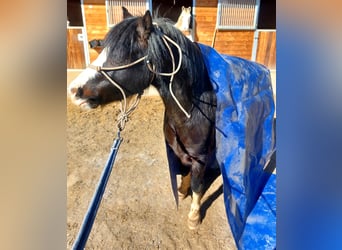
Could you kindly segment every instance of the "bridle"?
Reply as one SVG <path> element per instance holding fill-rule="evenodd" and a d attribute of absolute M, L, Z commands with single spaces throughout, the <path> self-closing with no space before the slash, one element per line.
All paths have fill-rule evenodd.
<path fill-rule="evenodd" d="M 128 119 L 131 114 L 135 110 L 139 103 L 141 99 L 142 93 L 139 93 L 136 97 L 135 101 L 133 102 L 129 108 L 127 108 L 127 100 L 126 95 L 124 91 L 121 86 L 117 83 L 108 75 L 107 71 L 114 71 L 129 68 L 145 60 L 147 56 L 144 56 L 133 62 L 128 64 L 114 67 L 105 67 L 93 65 L 92 64 L 88 65 L 88 67 L 93 69 L 105 76 L 108 80 L 110 82 L 120 91 L 123 97 L 123 102 L 121 102 L 120 111 L 120 113 L 117 118 L 118 122 L 117 124 L 119 131 L 123 130 Z M 150 83 L 153 81 L 154 75 L 153 75 L 150 81 Z"/>
<path fill-rule="evenodd" d="M 119 89 L 123 97 L 123 103 L 121 103 L 120 113 L 118 117 L 118 127 L 120 131 L 124 129 L 125 124 L 128 120 L 131 113 L 135 110 L 139 103 L 142 95 L 140 92 L 131 106 L 127 109 L 127 100 L 126 95 L 124 91 L 121 86 L 112 79 L 107 73 L 109 71 L 113 71 L 130 68 L 131 67 L 138 64 L 143 61 L 146 61 L 147 68 L 153 73 L 150 83 L 152 83 L 155 75 L 170 76 L 169 89 L 171 95 L 180 109 L 185 114 L 187 118 L 190 118 L 190 114 L 185 110 L 176 97 L 173 92 L 172 87 L 174 76 L 180 69 L 182 61 L 182 52 L 180 46 L 174 41 L 162 32 L 159 27 L 157 23 L 153 23 L 156 29 L 155 30 L 161 34 L 161 37 L 170 54 L 172 62 L 172 72 L 168 73 L 160 72 L 155 71 L 154 65 L 147 59 L 147 55 L 140 58 L 128 64 L 114 67 L 106 67 L 98 66 L 90 64 L 88 67 L 93 69 L 105 76 L 115 87 Z M 168 42 L 172 44 L 177 48 L 179 55 L 179 61 L 176 69 L 175 58 L 171 48 Z"/>

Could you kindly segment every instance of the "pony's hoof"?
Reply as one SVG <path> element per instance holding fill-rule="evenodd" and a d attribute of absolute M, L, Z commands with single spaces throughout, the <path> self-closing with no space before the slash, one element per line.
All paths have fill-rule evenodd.
<path fill-rule="evenodd" d="M 188 196 L 188 192 L 187 191 L 185 192 L 181 192 L 179 189 L 178 191 L 178 195 L 179 199 L 183 200 Z"/>
<path fill-rule="evenodd" d="M 190 230 L 194 230 L 197 229 L 201 222 L 201 217 L 198 209 L 191 209 L 191 210 L 188 216 L 188 226 Z"/>
<path fill-rule="evenodd" d="M 190 230 L 194 230 L 198 229 L 199 226 L 201 221 L 200 222 L 200 218 L 198 215 L 198 218 L 188 218 L 188 226 Z"/>

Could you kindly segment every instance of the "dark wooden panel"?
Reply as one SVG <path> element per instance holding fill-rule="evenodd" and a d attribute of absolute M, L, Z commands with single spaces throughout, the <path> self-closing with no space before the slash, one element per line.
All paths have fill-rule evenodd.
<path fill-rule="evenodd" d="M 82 14 L 80 0 L 68 0 L 67 3 L 67 17 L 70 22 L 70 26 L 83 26 Z"/>
<path fill-rule="evenodd" d="M 84 4 L 90 4 L 101 5 L 105 5 L 105 0 L 84 0 L 84 2 L 83 0 Z"/>
<path fill-rule="evenodd" d="M 246 31 L 218 30 L 216 34 L 215 42 L 214 47 L 217 51 L 221 53 L 244 58 L 250 60 L 252 53 L 254 31 Z"/>
<path fill-rule="evenodd" d="M 197 7 L 196 5 L 195 28 L 196 26 L 195 33 L 195 41 L 211 46 L 216 24 L 216 16 L 217 8 L 215 7 Z"/>
<path fill-rule="evenodd" d="M 261 31 L 259 32 L 258 45 L 257 52 L 256 61 L 266 66 L 271 69 L 276 69 L 276 31 Z"/>
<path fill-rule="evenodd" d="M 216 0 L 197 0 L 196 3 L 196 7 L 217 7 L 218 1 Z"/>
<path fill-rule="evenodd" d="M 106 9 L 105 2 L 104 0 L 102 5 L 94 4 L 93 3 L 99 2 L 97 1 L 87 1 L 92 3 L 88 4 L 84 4 L 84 8 L 86 23 L 86 27 L 88 39 L 88 41 L 95 39 L 99 40 L 104 39 L 105 36 L 109 30 L 107 26 Z M 89 50 L 90 62 L 92 62 L 98 57 L 99 51 L 99 50 L 92 49 L 88 44 Z"/>
<path fill-rule="evenodd" d="M 80 28 L 76 28 L 78 29 L 67 29 L 67 68 L 70 69 L 82 69 L 86 67 L 85 59 L 85 55 L 84 51 L 83 42 L 78 40 L 78 34 L 82 34 L 82 29 Z"/>

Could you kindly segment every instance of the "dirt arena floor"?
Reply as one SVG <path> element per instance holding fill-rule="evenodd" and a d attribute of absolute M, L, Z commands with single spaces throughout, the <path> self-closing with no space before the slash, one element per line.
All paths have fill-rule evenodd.
<path fill-rule="evenodd" d="M 187 215 L 190 208 L 191 196 L 181 201 L 177 209 L 172 193 L 166 155 L 165 146 L 162 128 L 164 107 L 159 96 L 144 96 L 137 109 L 121 134 L 124 140 L 121 145 L 94 224 L 86 245 L 86 249 L 208 249 L 216 250 L 221 249 L 236 249 L 226 217 L 222 192 L 222 179 L 219 175 L 206 192 L 202 200 L 203 205 L 201 212 L 204 217 L 199 229 L 192 231 L 187 228 Z M 75 239 L 108 157 L 113 140 L 116 135 L 116 118 L 119 108 L 117 103 L 112 104 L 89 111 L 82 111 L 71 103 L 68 98 L 67 105 L 67 221 L 67 249 L 70 249 Z M 68 72 L 68 83 L 76 76 L 80 72 Z"/>

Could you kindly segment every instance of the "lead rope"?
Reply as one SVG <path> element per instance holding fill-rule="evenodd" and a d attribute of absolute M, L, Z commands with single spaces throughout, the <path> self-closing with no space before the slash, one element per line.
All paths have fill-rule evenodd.
<path fill-rule="evenodd" d="M 120 102 L 120 113 L 117 118 L 117 126 L 120 132 L 124 129 L 125 125 L 128 120 L 129 117 L 137 107 L 141 99 L 142 94 L 140 93 L 137 95 L 135 100 L 129 108 L 127 110 L 127 100 L 125 92 L 123 90 L 119 84 L 118 84 L 112 79 L 110 77 L 106 72 L 107 71 L 111 71 L 123 69 L 128 68 L 143 61 L 148 56 L 145 56 L 129 64 L 113 67 L 103 67 L 99 66 L 89 65 L 90 68 L 94 69 L 102 74 L 117 88 L 118 88 L 121 93 L 123 97 L 123 101 Z"/>
<path fill-rule="evenodd" d="M 109 76 L 105 71 L 101 70 L 100 72 L 116 87 L 119 89 L 123 97 L 123 101 L 120 102 L 120 113 L 117 118 L 117 126 L 120 132 L 121 131 L 124 129 L 125 125 L 128 120 L 129 117 L 137 107 L 141 99 L 142 94 L 140 93 L 137 95 L 135 100 L 129 108 L 127 110 L 127 100 L 126 95 L 120 85 L 118 84 L 112 79 Z"/>
<path fill-rule="evenodd" d="M 73 250 L 79 250 L 84 249 L 85 246 L 95 220 L 97 212 L 107 184 L 109 177 L 111 173 L 116 156 L 120 145 L 122 141 L 121 132 L 124 128 L 127 121 L 129 117 L 137 107 L 140 101 L 142 94 L 138 94 L 133 104 L 127 109 L 127 99 L 122 87 L 109 77 L 109 75 L 99 66 L 90 65 L 88 66 L 102 73 L 113 85 L 119 89 L 123 97 L 123 101 L 121 101 L 120 113 L 117 118 L 118 122 L 117 124 L 118 128 L 117 136 L 113 143 L 107 162 L 103 170 L 98 184 L 83 220 L 80 230 L 72 247 Z M 128 65 L 115 67 L 114 69 L 122 69 L 126 67 L 129 67 L 140 62 L 146 58 L 141 58 L 136 61 Z"/>
<path fill-rule="evenodd" d="M 85 215 L 78 234 L 76 238 L 72 247 L 73 250 L 84 250 L 85 246 L 93 225 L 96 217 L 97 211 L 101 202 L 101 200 L 105 191 L 106 186 L 112 170 L 115 159 L 119 149 L 119 147 L 123 139 L 120 136 L 120 132 L 119 130 L 117 137 L 114 141 L 112 145 L 110 153 L 106 164 L 103 170 L 95 191 L 92 198 Z"/>

